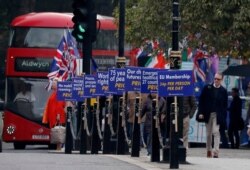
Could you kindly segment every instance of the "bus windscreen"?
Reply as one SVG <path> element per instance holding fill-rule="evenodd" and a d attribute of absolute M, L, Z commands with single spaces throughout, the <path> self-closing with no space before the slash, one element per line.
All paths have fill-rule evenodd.
<path fill-rule="evenodd" d="M 41 123 L 42 119 L 43 112 L 48 98 L 51 92 L 47 92 L 45 88 L 48 83 L 47 79 L 29 78 L 7 78 L 8 87 L 7 88 L 7 96 L 6 109 L 11 111 L 28 119 L 34 121 Z"/>
<path fill-rule="evenodd" d="M 26 48 L 57 48 L 59 43 L 62 38 L 64 33 L 64 29 L 60 28 L 43 28 L 25 27 L 15 27 L 12 31 L 12 37 L 9 45 L 11 46 L 9 47 Z"/>
<path fill-rule="evenodd" d="M 61 28 L 46 28 L 26 27 L 13 27 L 9 46 L 11 47 L 18 48 L 57 48 L 64 34 L 65 29 Z M 116 30 L 99 30 L 97 33 L 97 39 L 93 44 L 93 50 L 97 49 L 98 50 L 118 50 L 118 38 Z M 129 45 L 125 44 L 125 50 L 131 49 Z"/>

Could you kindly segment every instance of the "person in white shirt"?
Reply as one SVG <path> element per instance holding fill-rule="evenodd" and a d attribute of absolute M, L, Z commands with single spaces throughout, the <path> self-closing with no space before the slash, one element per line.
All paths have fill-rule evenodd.
<path fill-rule="evenodd" d="M 21 86 L 21 90 L 16 96 L 14 100 L 14 102 L 19 101 L 30 102 L 34 102 L 36 99 L 34 95 L 28 90 L 27 84 L 22 84 Z"/>

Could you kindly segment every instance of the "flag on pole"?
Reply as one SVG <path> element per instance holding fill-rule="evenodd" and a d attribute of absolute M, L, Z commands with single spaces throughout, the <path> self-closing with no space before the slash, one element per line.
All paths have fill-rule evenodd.
<path fill-rule="evenodd" d="M 167 63 L 165 57 L 164 58 L 164 54 L 161 50 L 156 56 L 151 56 L 147 62 L 146 61 L 145 67 L 150 68 L 165 68 Z"/>
<path fill-rule="evenodd" d="M 92 73 L 96 73 L 98 71 L 98 67 L 97 64 L 93 58 L 91 56 L 91 60 L 92 66 L 91 64 L 92 68 L 91 66 L 92 70 L 91 69 Z"/>
<path fill-rule="evenodd" d="M 207 55 L 202 51 L 197 49 L 196 54 L 194 57 L 193 71 L 194 79 L 195 91 L 195 95 L 199 96 L 201 92 L 201 91 L 204 86 L 206 82 L 207 63 L 206 60 Z"/>
<path fill-rule="evenodd" d="M 46 88 L 48 90 L 50 89 L 52 80 L 57 77 L 58 78 L 59 78 L 63 81 L 67 80 L 71 80 L 76 74 L 76 70 L 77 64 L 76 59 L 81 57 L 80 56 L 78 50 L 76 46 L 76 43 L 73 38 L 69 30 L 65 31 L 64 35 L 61 40 L 58 46 L 56 54 L 52 62 L 51 69 L 50 73 L 46 76 L 49 78 L 50 82 Z"/>

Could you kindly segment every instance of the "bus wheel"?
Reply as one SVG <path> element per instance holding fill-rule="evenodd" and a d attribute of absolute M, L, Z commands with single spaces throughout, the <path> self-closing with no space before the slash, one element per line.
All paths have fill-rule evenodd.
<path fill-rule="evenodd" d="M 24 143 L 18 142 L 14 142 L 14 149 L 18 150 L 21 149 L 25 149 L 26 145 Z"/>

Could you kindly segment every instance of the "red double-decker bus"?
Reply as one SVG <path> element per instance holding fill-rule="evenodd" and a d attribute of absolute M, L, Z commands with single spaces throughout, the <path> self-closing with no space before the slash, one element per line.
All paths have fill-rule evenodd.
<path fill-rule="evenodd" d="M 42 124 L 42 118 L 45 105 L 50 93 L 45 90 L 45 88 L 48 82 L 47 75 L 50 71 L 50 67 L 53 59 L 56 54 L 57 47 L 64 33 L 64 29 L 72 29 L 73 25 L 71 20 L 73 15 L 69 13 L 59 13 L 46 12 L 42 13 L 31 13 L 16 17 L 11 23 L 9 45 L 6 60 L 6 86 L 5 101 L 6 105 L 4 111 L 3 141 L 8 142 L 14 142 L 14 149 L 24 149 L 27 144 L 50 144 L 50 130 L 46 125 Z M 97 25 L 100 29 L 98 33 L 96 42 L 93 45 L 93 49 L 92 53 L 100 71 L 106 70 L 110 67 L 115 66 L 115 58 L 118 54 L 118 40 L 115 34 L 117 28 L 112 17 L 97 15 L 97 21 L 98 19 Z M 125 57 L 126 55 L 128 65 L 134 65 L 134 59 L 129 56 L 129 48 L 125 47 Z M 18 95 L 19 92 L 25 90 L 30 97 L 25 97 L 22 95 Z"/>

